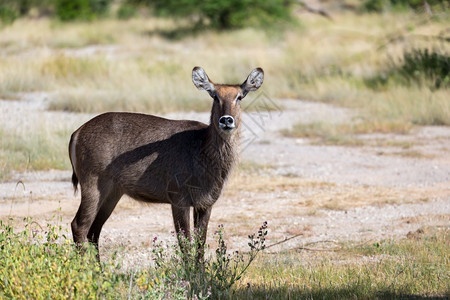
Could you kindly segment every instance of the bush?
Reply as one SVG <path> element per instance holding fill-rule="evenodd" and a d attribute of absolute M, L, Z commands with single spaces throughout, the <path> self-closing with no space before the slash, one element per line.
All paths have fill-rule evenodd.
<path fill-rule="evenodd" d="M 80 20 L 91 20 L 97 17 L 105 15 L 108 11 L 112 0 L 55 0 L 56 15 L 59 19 L 63 21 Z"/>
<path fill-rule="evenodd" d="M 14 23 L 15 19 L 19 17 L 19 8 L 18 4 L 14 1 L 8 0 L 0 0 L 0 21 L 5 24 L 9 24 Z"/>
<path fill-rule="evenodd" d="M 39 14 L 51 12 L 52 10 L 54 0 L 16 0 L 18 1 L 10 0 L 0 0 L 0 20 L 2 23 L 9 24 L 13 23 L 15 19 L 22 16 L 26 16 L 30 10 L 34 8 L 38 10 Z"/>
<path fill-rule="evenodd" d="M 118 278 L 107 265 L 101 266 L 96 260 L 96 251 L 94 246 L 86 246 L 83 256 L 71 241 L 62 236 L 60 227 L 50 225 L 44 230 L 36 223 L 26 218 L 26 230 L 19 232 L 15 232 L 12 226 L 0 222 L 0 299 L 45 299 L 59 299 L 71 296 L 75 298 L 84 298 L 88 296 L 98 298 L 111 298 L 110 294 L 115 292 L 118 282 Z"/>
<path fill-rule="evenodd" d="M 13 227 L 0 220 L 0 299 L 61 299 L 65 298 L 86 299 L 200 299 L 205 299 L 211 296 L 225 295 L 229 289 L 243 274 L 259 252 L 265 248 L 264 244 L 267 233 L 267 222 L 262 225 L 257 235 L 250 235 L 250 252 L 247 256 L 237 253 L 229 254 L 223 237 L 223 227 L 221 226 L 216 234 L 218 238 L 218 247 L 215 252 L 215 256 L 199 262 L 197 254 L 198 242 L 186 240 L 183 241 L 185 251 L 181 251 L 177 243 L 164 247 L 155 238 L 153 251 L 155 266 L 142 270 L 122 271 L 120 263 L 115 262 L 115 256 L 120 253 L 113 253 L 112 262 L 99 263 L 96 258 L 97 252 L 93 245 L 87 244 L 81 249 L 73 244 L 72 240 L 65 237 L 60 226 L 49 225 L 44 229 L 37 223 L 25 218 L 25 231 L 16 232 Z"/>
<path fill-rule="evenodd" d="M 400 66 L 398 71 L 403 78 L 409 82 L 415 82 L 418 84 L 429 82 L 433 88 L 450 87 L 450 58 L 449 54 L 438 50 L 420 49 L 413 49 L 404 53 L 402 65 Z"/>
<path fill-rule="evenodd" d="M 366 11 L 371 12 L 379 12 L 383 11 L 387 4 L 387 0 L 366 0 L 363 5 L 363 9 Z"/>
<path fill-rule="evenodd" d="M 182 17 L 189 17 L 195 22 L 197 26 L 208 26 L 213 28 L 222 29 L 237 28 L 247 26 L 265 26 L 279 22 L 284 22 L 292 19 L 291 12 L 291 7 L 294 0 L 248 0 L 244 1 L 236 0 L 226 0 L 222 1 L 206 0 L 195 0 L 185 1 L 181 4 L 176 0 L 134 0 L 135 3 L 144 3 L 154 9 L 155 13 L 161 16 Z"/>
<path fill-rule="evenodd" d="M 375 89 L 382 89 L 392 83 L 408 86 L 414 85 L 419 86 L 427 86 L 432 89 L 450 88 L 450 56 L 445 50 L 435 49 L 431 50 L 426 48 L 424 49 L 413 49 L 404 51 L 403 56 L 399 61 L 390 60 L 389 69 L 382 71 L 375 76 L 365 79 L 365 84 L 369 87 Z"/>

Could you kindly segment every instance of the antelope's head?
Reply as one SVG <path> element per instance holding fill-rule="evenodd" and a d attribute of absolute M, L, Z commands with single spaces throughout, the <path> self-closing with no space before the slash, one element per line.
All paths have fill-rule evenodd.
<path fill-rule="evenodd" d="M 192 72 L 193 83 L 198 89 L 207 91 L 214 100 L 211 115 L 211 125 L 215 126 L 215 127 L 221 135 L 229 135 L 236 131 L 240 124 L 241 114 L 241 100 L 251 91 L 255 91 L 263 84 L 264 73 L 261 68 L 257 68 L 252 71 L 244 82 L 240 85 L 216 84 L 211 81 L 204 70 L 200 67 L 195 67 Z"/>

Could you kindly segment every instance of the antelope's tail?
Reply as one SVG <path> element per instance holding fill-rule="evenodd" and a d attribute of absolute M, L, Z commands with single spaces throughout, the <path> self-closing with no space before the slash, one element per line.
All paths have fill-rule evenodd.
<path fill-rule="evenodd" d="M 73 172 L 72 177 L 72 182 L 75 194 L 77 193 L 78 185 L 79 181 L 75 171 L 76 169 L 76 156 L 75 154 L 76 144 L 77 131 L 72 134 L 69 144 L 69 156 L 72 167 Z"/>
<path fill-rule="evenodd" d="M 77 193 L 78 185 L 78 179 L 75 172 L 73 172 L 72 177 L 72 182 L 74 190 L 75 195 Z"/>

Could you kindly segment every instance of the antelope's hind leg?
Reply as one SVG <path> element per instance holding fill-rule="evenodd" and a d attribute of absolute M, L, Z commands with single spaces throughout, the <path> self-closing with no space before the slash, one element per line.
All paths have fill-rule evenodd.
<path fill-rule="evenodd" d="M 103 224 L 109 216 L 120 198 L 120 193 L 114 189 L 112 184 L 100 184 L 101 181 L 95 175 L 80 181 L 81 191 L 81 203 L 74 219 L 71 224 L 74 242 L 79 245 L 88 241 L 93 242 L 97 242 L 99 233 Z M 94 237 L 98 237 L 96 241 L 94 241 Z"/>
<path fill-rule="evenodd" d="M 97 185 L 85 184 L 81 184 L 81 202 L 75 217 L 71 224 L 74 242 L 79 245 L 87 242 L 87 236 L 92 224 L 96 217 L 98 210 L 98 205 L 100 201 L 100 194 L 96 186 Z"/>
<path fill-rule="evenodd" d="M 109 193 L 105 198 L 98 211 L 94 221 L 90 227 L 87 238 L 89 242 L 93 243 L 98 249 L 98 243 L 101 231 L 104 224 L 110 216 L 123 194 L 118 188 L 113 187 Z"/>

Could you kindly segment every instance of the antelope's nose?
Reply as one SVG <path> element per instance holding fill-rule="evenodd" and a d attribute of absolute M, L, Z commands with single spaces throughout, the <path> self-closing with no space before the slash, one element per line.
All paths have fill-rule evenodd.
<path fill-rule="evenodd" d="M 219 127 L 224 130 L 231 130 L 235 128 L 235 121 L 233 117 L 228 115 L 225 115 L 219 118 Z"/>

